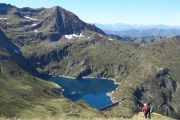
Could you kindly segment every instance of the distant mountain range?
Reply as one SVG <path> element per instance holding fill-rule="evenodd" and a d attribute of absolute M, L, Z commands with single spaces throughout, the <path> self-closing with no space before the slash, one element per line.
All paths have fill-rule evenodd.
<path fill-rule="evenodd" d="M 96 26 L 104 30 L 119 31 L 123 31 L 132 29 L 141 30 L 157 28 L 155 29 L 180 29 L 180 26 L 170 26 L 161 24 L 155 25 L 139 25 L 133 24 L 135 25 L 131 24 L 133 25 L 129 24 L 118 23 L 116 24 L 103 24 L 95 23 Z"/>
<path fill-rule="evenodd" d="M 114 34 L 119 35 L 123 37 L 140 37 L 153 36 L 158 37 L 156 36 L 171 37 L 175 36 L 180 35 L 180 26 L 170 26 L 161 24 L 159 25 L 132 25 L 124 24 L 118 23 L 120 24 L 94 24 L 98 27 L 102 29 L 108 34 Z"/>

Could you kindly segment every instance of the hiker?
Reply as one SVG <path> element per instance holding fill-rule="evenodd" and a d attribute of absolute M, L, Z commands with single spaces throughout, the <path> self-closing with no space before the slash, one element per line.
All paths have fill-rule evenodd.
<path fill-rule="evenodd" d="M 150 108 L 147 103 L 145 103 L 143 108 L 142 109 L 143 114 L 144 112 L 144 117 L 147 118 L 151 118 L 151 114 L 150 116 L 151 112 L 150 114 Z"/>

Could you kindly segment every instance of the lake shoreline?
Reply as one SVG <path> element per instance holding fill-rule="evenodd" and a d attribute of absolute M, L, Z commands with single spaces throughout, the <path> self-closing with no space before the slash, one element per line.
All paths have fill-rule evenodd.
<path fill-rule="evenodd" d="M 57 77 L 61 77 L 71 79 L 77 79 L 74 77 L 67 76 L 61 75 Z"/>
<path fill-rule="evenodd" d="M 115 81 L 117 80 L 114 78 L 106 78 L 102 77 L 104 78 L 90 77 L 81 77 L 84 79 L 92 78 L 97 79 L 106 79 L 114 81 L 114 84 L 119 86 L 121 84 Z M 106 93 L 106 95 L 110 97 L 110 98 L 113 103 L 117 102 L 113 99 L 112 94 L 115 93 L 113 92 L 117 90 L 117 87 L 114 91 Z M 61 77 L 75 80 L 77 78 L 73 77 L 67 76 L 62 75 L 58 76 Z"/>
<path fill-rule="evenodd" d="M 114 103 L 117 102 L 113 99 L 112 94 L 115 93 L 113 92 L 117 90 L 117 87 L 114 91 L 106 93 L 107 96 L 109 96 L 113 104 Z M 116 79 L 114 78 L 98 78 L 101 79 L 106 79 L 114 81 L 114 84 L 119 86 L 120 85 L 117 81 L 116 83 Z M 95 77 L 82 77 L 85 78 L 97 78 Z"/>
<path fill-rule="evenodd" d="M 107 78 L 101 77 L 103 78 L 99 77 L 101 78 L 93 77 L 81 77 L 84 79 L 92 78 L 97 79 L 106 79 L 114 81 L 114 84 L 119 85 L 120 85 L 118 82 L 117 83 L 115 78 Z M 76 79 L 78 78 L 67 76 L 61 75 L 57 77 L 62 77 L 72 79 Z"/>

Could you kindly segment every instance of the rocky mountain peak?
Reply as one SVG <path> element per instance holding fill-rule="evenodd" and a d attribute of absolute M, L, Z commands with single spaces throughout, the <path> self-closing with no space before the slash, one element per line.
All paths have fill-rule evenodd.
<path fill-rule="evenodd" d="M 49 30 L 47 31 L 50 32 L 54 32 L 58 34 L 60 38 L 62 35 L 71 34 L 80 34 L 82 31 L 87 30 L 88 30 L 100 33 L 106 35 L 102 30 L 93 25 L 89 24 L 86 23 L 79 19 L 76 15 L 71 12 L 64 9 L 58 6 L 52 8 L 47 12 L 50 12 L 50 15 L 48 16 L 46 16 L 45 20 L 43 22 L 43 29 Z"/>
<path fill-rule="evenodd" d="M 7 29 L 11 30 L 9 29 L 15 30 L 13 29 L 23 30 L 26 32 L 32 32 L 36 34 L 41 33 L 43 38 L 53 41 L 57 41 L 58 40 L 64 35 L 76 34 L 79 35 L 84 31 L 91 31 L 106 35 L 102 30 L 93 25 L 86 23 L 73 13 L 59 6 L 57 6 L 47 9 L 49 8 L 39 8 L 35 9 L 28 7 L 22 8 L 18 8 L 10 5 L 4 4 L 0 4 L 0 13 L 6 20 L 6 21 L 1 20 L 7 24 L 2 24 L 3 28 L 5 28 L 10 27 Z M 14 18 L 12 19 L 8 19 L 8 18 L 7 14 Z M 13 27 L 8 24 L 13 24 L 14 28 Z"/>
<path fill-rule="evenodd" d="M 14 7 L 16 7 L 9 4 L 1 3 L 0 4 L 0 14 L 5 15 L 3 14 L 7 14 L 8 10 L 9 10 Z"/>

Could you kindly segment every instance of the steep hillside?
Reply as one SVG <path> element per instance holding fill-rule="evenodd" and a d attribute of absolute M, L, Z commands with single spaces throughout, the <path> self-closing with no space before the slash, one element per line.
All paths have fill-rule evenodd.
<path fill-rule="evenodd" d="M 56 41 L 60 39 L 63 35 L 76 34 L 78 35 L 85 30 L 88 30 L 100 33 L 105 35 L 105 33 L 101 30 L 93 25 L 84 22 L 80 20 L 77 16 L 70 12 L 58 6 L 48 9 L 42 8 L 36 9 L 28 8 L 19 8 L 9 5 L 4 4 L 0 4 L 0 6 L 2 6 L 3 11 L 0 15 L 0 28 L 2 28 L 8 36 L 14 40 L 18 46 L 25 44 L 27 44 L 33 40 L 47 40 Z"/>
<path fill-rule="evenodd" d="M 180 41 L 179 37 L 178 37 L 165 41 L 166 42 L 161 42 L 155 43 L 149 46 L 144 47 L 144 48 L 140 53 L 141 55 L 139 59 L 140 62 L 136 67 L 128 76 L 123 79 L 120 80 L 121 86 L 115 91 L 113 95 L 116 100 L 127 98 L 121 103 L 121 106 L 111 109 L 113 110 L 109 113 L 112 115 L 119 114 L 121 111 L 122 115 L 126 115 L 125 114 L 127 115 L 133 111 L 131 110 L 137 111 L 137 107 L 142 105 L 141 104 L 145 102 L 151 103 L 155 108 L 155 111 L 162 114 L 167 115 L 178 118 L 180 118 L 179 113 L 179 104 L 180 100 L 178 96 L 179 92 L 180 94 L 179 87 L 179 78 L 180 68 L 179 70 L 180 63 L 179 61 L 180 57 L 179 55 L 180 51 L 179 47 L 180 43 Z"/>
<path fill-rule="evenodd" d="M 127 70 L 126 72 L 128 66 L 125 65 L 125 62 L 129 60 L 129 57 L 125 55 L 128 53 L 128 49 L 134 50 L 136 49 L 136 45 L 132 44 L 121 43 L 117 41 L 112 41 L 108 39 L 111 39 L 104 36 L 97 34 L 99 33 L 89 32 L 85 32 L 87 33 L 83 33 L 83 37 L 79 38 L 76 38 L 68 40 L 65 38 L 58 42 L 49 42 L 47 41 L 39 43 L 41 44 L 27 45 L 22 47 L 22 51 L 24 55 L 34 67 L 36 67 L 38 71 L 47 74 L 59 76 L 60 75 L 65 75 L 75 77 L 82 76 L 86 76 L 92 74 L 94 74 L 90 76 L 101 77 L 114 77 L 115 75 L 114 71 L 117 71 L 117 74 L 122 74 L 126 75 Z M 127 49 L 119 49 L 120 45 L 121 46 Z M 118 61 L 122 58 L 120 57 L 125 57 L 121 59 L 124 60 L 120 62 Z M 107 58 L 105 60 L 104 58 L 107 54 Z M 122 52 L 121 56 L 118 52 Z M 124 72 L 125 73 L 120 73 L 120 71 Z M 39 49 L 34 49 L 37 48 Z"/>
<path fill-rule="evenodd" d="M 155 107 L 155 111 L 162 114 L 171 116 L 179 118 L 179 108 L 178 104 L 180 101 L 178 96 L 179 92 L 179 76 L 180 57 L 179 55 L 180 51 L 179 47 L 180 45 L 179 41 L 180 41 L 179 37 L 172 38 L 163 42 L 156 42 L 150 45 L 142 46 L 139 44 L 128 42 L 111 41 L 105 36 L 96 33 L 87 35 L 91 37 L 89 39 L 83 38 L 85 39 L 62 40 L 61 42 L 57 42 L 56 44 L 47 42 L 48 46 L 44 47 L 46 43 L 42 43 L 36 46 L 32 47 L 24 47 L 22 50 L 24 54 L 34 65 L 40 73 L 53 75 L 57 76 L 62 75 L 74 77 L 96 77 L 115 78 L 118 83 L 120 83 L 120 87 L 113 93 L 113 98 L 118 101 L 124 99 L 125 99 L 120 106 L 114 108 L 110 111 L 106 113 L 109 116 L 116 116 L 116 117 L 120 115 L 128 117 L 132 116 L 136 111 L 138 106 L 140 106 L 145 102 L 151 103 Z M 38 50 L 33 49 L 35 48 L 39 48 Z"/>
<path fill-rule="evenodd" d="M 1 48 L 2 48 L 8 52 L 11 56 L 12 59 L 21 67 L 26 71 L 30 72 L 31 73 L 35 74 L 37 73 L 35 69 L 31 66 L 30 67 L 26 61 L 28 60 L 22 55 L 22 54 L 20 50 L 11 40 L 11 39 L 8 38 L 0 28 L 0 44 Z"/>
<path fill-rule="evenodd" d="M 73 117 L 77 118 L 100 117 L 104 117 L 99 112 L 91 108 L 87 105 L 83 103 L 74 103 L 58 95 L 62 93 L 61 89 L 57 86 L 51 83 L 46 82 L 37 78 L 33 77 L 30 75 L 21 70 L 13 61 L 9 60 L 1 60 L 0 63 L 0 83 L 1 81 L 0 88 L 0 117 L 12 118 L 31 119 L 40 118 L 38 119 L 43 119 L 51 117 L 56 117 L 69 118 Z"/>
<path fill-rule="evenodd" d="M 103 115 L 97 111 L 89 107 L 89 106 L 82 102 L 78 103 L 74 103 L 67 99 L 63 98 L 61 88 L 55 84 L 54 84 L 32 76 L 28 73 L 21 69 L 14 61 L 14 57 L 12 57 L 11 50 L 9 54 L 9 46 L 8 41 L 6 45 L 4 45 L 4 37 L 2 37 L 3 32 L 1 30 L 0 43 L 0 118 L 9 118 L 32 119 L 43 119 L 52 117 L 57 118 L 61 117 L 62 118 L 78 118 L 99 117 L 103 117 Z"/>

